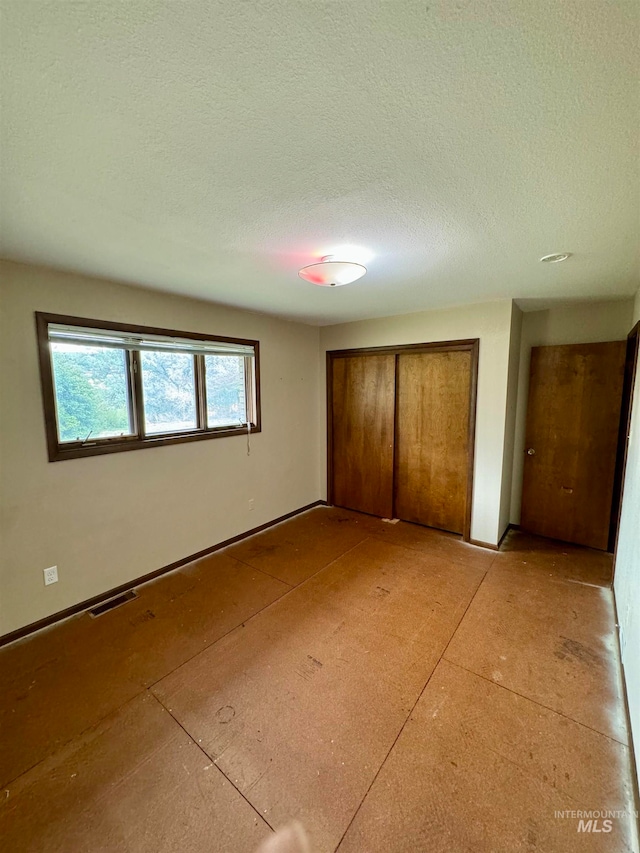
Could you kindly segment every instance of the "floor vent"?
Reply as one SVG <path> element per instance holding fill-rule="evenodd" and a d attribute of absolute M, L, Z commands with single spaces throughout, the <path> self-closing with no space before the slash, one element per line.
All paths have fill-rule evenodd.
<path fill-rule="evenodd" d="M 108 601 L 98 605 L 87 612 L 93 617 L 97 617 L 137 597 L 137 593 L 133 590 L 130 590 Z"/>

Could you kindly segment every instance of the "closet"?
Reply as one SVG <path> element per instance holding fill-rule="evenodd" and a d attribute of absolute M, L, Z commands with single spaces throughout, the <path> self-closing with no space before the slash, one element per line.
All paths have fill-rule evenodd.
<path fill-rule="evenodd" d="M 328 461 L 329 501 L 335 505 L 387 518 L 396 518 L 469 536 L 478 351 L 478 340 L 473 340 L 327 353 L 328 417 Z"/>

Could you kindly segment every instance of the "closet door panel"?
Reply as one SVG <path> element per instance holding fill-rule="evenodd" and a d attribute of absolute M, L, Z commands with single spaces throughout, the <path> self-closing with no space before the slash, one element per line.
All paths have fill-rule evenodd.
<path fill-rule="evenodd" d="M 386 354 L 332 358 L 332 459 L 333 501 L 335 505 L 383 517 L 391 517 L 393 508 L 393 461 L 395 386 L 395 355 Z"/>
<path fill-rule="evenodd" d="M 398 355 L 395 502 L 395 514 L 398 518 L 457 533 L 464 532 L 468 480 L 470 395 L 472 362 L 470 351 L 439 351 L 416 354 L 402 354 Z"/>

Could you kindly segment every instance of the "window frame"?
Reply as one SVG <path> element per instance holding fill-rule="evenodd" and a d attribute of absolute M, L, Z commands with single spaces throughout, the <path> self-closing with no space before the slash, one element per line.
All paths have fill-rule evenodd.
<path fill-rule="evenodd" d="M 135 325 L 41 312 L 35 312 L 38 349 L 48 456 L 50 462 L 202 440 L 261 432 L 260 365 L 259 341 L 208 334 Z M 245 425 L 235 426 L 208 427 L 204 354 L 194 354 L 195 397 L 197 426 L 195 430 L 149 435 L 144 435 L 144 421 L 142 375 L 140 350 L 125 348 L 130 418 L 134 431 L 133 435 L 104 438 L 86 442 L 59 442 L 58 426 L 52 355 L 49 343 L 49 324 L 60 324 L 125 333 L 244 345 L 253 347 L 254 356 L 245 356 L 245 397 L 250 426 L 250 431 Z"/>

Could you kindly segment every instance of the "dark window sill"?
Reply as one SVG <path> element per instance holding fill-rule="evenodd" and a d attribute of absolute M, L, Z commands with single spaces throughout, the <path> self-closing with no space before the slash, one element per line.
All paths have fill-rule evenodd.
<path fill-rule="evenodd" d="M 90 443 L 84 446 L 75 444 L 70 446 L 58 445 L 49 448 L 49 461 L 54 462 L 91 456 L 177 444 L 233 436 L 246 436 L 248 430 L 244 427 L 237 427 L 202 430 L 195 432 L 148 437 L 143 439 L 131 437 L 120 440 L 108 439 L 102 442 Z M 261 432 L 260 426 L 251 425 L 251 435 Z"/>

